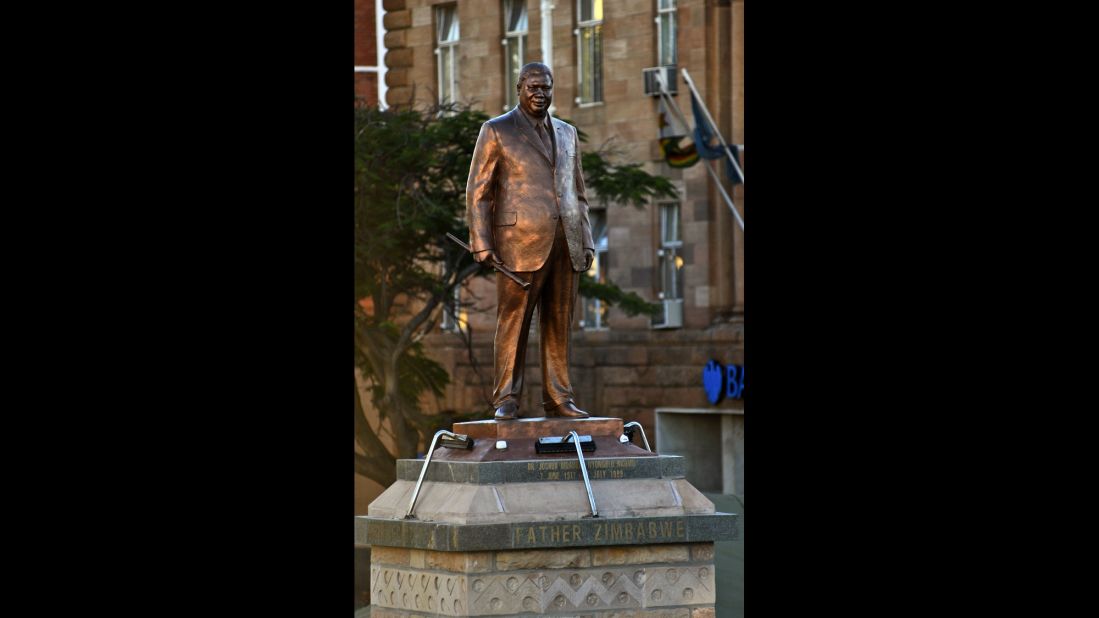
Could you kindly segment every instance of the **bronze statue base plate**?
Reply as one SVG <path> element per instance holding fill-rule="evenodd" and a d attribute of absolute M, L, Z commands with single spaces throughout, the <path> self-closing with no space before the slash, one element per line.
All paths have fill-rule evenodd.
<path fill-rule="evenodd" d="M 508 440 L 513 439 L 534 439 L 547 436 L 566 436 L 570 430 L 575 430 L 580 435 L 603 436 L 612 436 L 616 438 L 623 434 L 623 422 L 622 418 L 598 417 L 590 417 L 581 419 L 569 418 L 523 418 L 505 421 L 487 420 L 456 423 L 452 427 L 455 433 L 464 434 L 476 439 Z"/>
<path fill-rule="evenodd" d="M 576 452 L 548 454 L 538 454 L 535 450 L 535 441 L 541 437 L 562 437 L 575 430 L 579 435 L 591 435 L 596 445 L 596 451 L 584 454 L 586 458 L 627 457 L 648 457 L 656 455 L 633 443 L 620 444 L 619 439 L 623 432 L 623 420 L 619 418 L 592 417 L 583 419 L 561 418 L 524 418 L 506 421 L 488 420 L 454 423 L 452 429 L 455 433 L 467 435 L 475 441 L 471 450 L 443 448 L 437 449 L 433 457 L 441 461 L 497 461 L 553 459 L 576 459 Z M 496 448 L 497 441 L 503 441 L 507 446 L 502 449 Z"/>

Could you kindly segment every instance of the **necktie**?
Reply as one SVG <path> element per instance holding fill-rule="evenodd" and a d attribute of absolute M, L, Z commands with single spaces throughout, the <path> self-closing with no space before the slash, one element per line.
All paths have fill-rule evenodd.
<path fill-rule="evenodd" d="M 545 148 L 546 153 L 552 162 L 554 160 L 552 143 L 548 135 L 543 122 L 538 122 L 535 124 L 536 130 Z"/>

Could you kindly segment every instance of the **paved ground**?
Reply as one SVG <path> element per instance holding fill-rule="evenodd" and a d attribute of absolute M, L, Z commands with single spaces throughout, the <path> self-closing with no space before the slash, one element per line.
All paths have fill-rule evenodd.
<path fill-rule="evenodd" d="M 715 575 L 717 588 L 716 601 L 716 613 L 718 618 L 744 618 L 744 505 L 743 500 L 733 495 L 715 494 L 705 494 L 714 504 L 717 512 L 738 513 L 738 523 L 739 537 L 733 541 L 715 543 Z M 365 607 L 355 611 L 355 618 L 370 618 L 370 607 Z"/>

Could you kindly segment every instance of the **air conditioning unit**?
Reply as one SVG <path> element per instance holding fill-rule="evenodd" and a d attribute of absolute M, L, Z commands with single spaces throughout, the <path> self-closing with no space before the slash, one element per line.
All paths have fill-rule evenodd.
<path fill-rule="evenodd" d="M 663 308 L 663 321 L 652 325 L 652 329 L 662 329 L 681 328 L 683 325 L 683 299 L 666 299 L 661 301 Z"/>
<path fill-rule="evenodd" d="M 673 94 L 677 93 L 677 65 L 667 65 L 660 67 L 655 67 L 643 69 L 645 94 L 649 96 L 659 96 L 661 91 L 657 76 L 658 72 L 662 72 L 668 93 Z"/>

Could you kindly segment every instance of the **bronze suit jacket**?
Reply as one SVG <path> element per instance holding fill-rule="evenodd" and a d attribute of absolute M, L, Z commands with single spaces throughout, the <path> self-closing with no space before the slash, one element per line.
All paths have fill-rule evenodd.
<path fill-rule="evenodd" d="M 475 147 L 466 189 L 466 202 L 471 248 L 475 252 L 493 248 L 507 267 L 520 272 L 536 271 L 541 268 L 550 254 L 559 217 L 567 239 L 573 270 L 582 271 L 585 265 L 584 249 L 594 249 L 581 166 L 576 129 L 570 124 L 551 117 L 555 137 L 556 167 L 552 164 L 538 136 L 517 107 L 483 124 Z"/>

